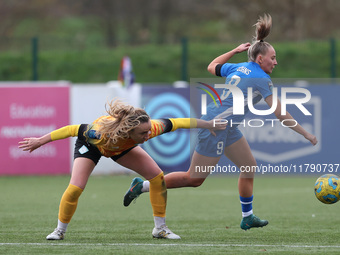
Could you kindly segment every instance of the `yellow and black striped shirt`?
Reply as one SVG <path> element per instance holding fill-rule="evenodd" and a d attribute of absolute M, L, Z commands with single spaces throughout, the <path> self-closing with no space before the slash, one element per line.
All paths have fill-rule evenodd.
<path fill-rule="evenodd" d="M 126 150 L 131 148 L 137 145 L 131 138 L 118 140 L 116 144 L 113 144 L 109 146 L 105 146 L 106 138 L 102 136 L 96 132 L 100 123 L 103 118 L 113 118 L 110 116 L 102 116 L 96 120 L 91 124 L 69 125 L 51 132 L 51 140 L 57 140 L 62 139 L 73 136 L 73 137 L 78 136 L 78 139 L 85 140 L 89 143 L 97 147 L 103 156 L 107 157 L 111 157 L 119 154 Z M 169 119 L 159 119 L 151 120 L 151 128 L 149 138 L 150 139 L 168 132 L 174 131 L 180 128 L 188 129 L 197 127 L 197 120 L 190 118 L 171 118 Z"/>

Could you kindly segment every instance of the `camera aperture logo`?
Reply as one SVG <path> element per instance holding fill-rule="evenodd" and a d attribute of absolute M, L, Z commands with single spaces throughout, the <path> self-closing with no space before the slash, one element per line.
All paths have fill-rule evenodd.
<path fill-rule="evenodd" d="M 201 97 L 202 101 L 201 108 L 201 113 L 202 115 L 206 115 L 207 113 L 207 96 L 206 94 L 202 94 Z M 222 101 L 219 95 L 215 89 L 211 86 L 202 82 L 197 82 L 200 84 L 210 89 L 217 97 L 219 101 L 221 106 L 222 106 Z M 214 97 L 211 93 L 211 92 L 204 88 L 198 87 L 197 88 L 207 93 L 212 99 L 216 107 L 218 107 L 218 105 Z"/>
<path fill-rule="evenodd" d="M 271 108 L 264 110 L 259 110 L 254 107 L 253 98 L 249 96 L 246 99 L 241 89 L 234 85 L 226 84 L 215 84 L 214 87 L 205 83 L 199 82 L 198 83 L 210 89 L 216 96 L 222 107 L 222 98 L 225 99 L 232 93 L 232 115 L 245 115 L 245 106 L 247 106 L 250 112 L 258 116 L 266 116 L 274 113 L 277 107 L 278 97 L 278 88 L 273 87 L 272 92 L 273 98 Z M 294 105 L 306 116 L 310 116 L 312 115 L 303 104 L 308 103 L 311 98 L 311 92 L 304 88 L 281 87 L 281 115 L 286 115 L 287 111 L 287 105 Z M 279 119 L 265 119 L 265 121 L 261 119 L 251 119 L 247 121 L 237 122 L 230 121 L 228 125 L 240 125 L 254 127 L 262 127 L 265 122 L 269 122 L 274 128 L 274 122 L 279 122 Z M 207 95 L 208 94 L 212 99 L 216 107 L 220 107 L 219 106 L 211 92 L 204 88 L 198 87 L 197 88 L 207 93 L 205 94 L 201 94 L 201 115 L 207 115 Z M 294 127 L 298 125 L 298 122 L 294 119 L 287 119 L 279 123 L 284 127 Z M 248 86 L 247 91 L 248 95 L 252 95 L 253 95 L 253 88 Z M 289 98 L 289 94 L 295 94 L 304 95 L 299 97 Z M 215 88 L 219 89 L 223 89 L 221 96 L 218 93 Z M 284 124 L 288 122 L 292 124 Z"/>

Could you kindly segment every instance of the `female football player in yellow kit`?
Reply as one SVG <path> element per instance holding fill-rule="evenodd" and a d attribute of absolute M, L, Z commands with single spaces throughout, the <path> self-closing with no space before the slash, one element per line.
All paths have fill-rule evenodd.
<path fill-rule="evenodd" d="M 84 189 L 89 177 L 101 156 L 109 157 L 121 165 L 134 171 L 141 175 L 150 182 L 150 201 L 152 206 L 155 226 L 152 232 L 153 237 L 157 238 L 174 239 L 180 239 L 180 237 L 172 232 L 165 223 L 167 191 L 162 170 L 158 166 L 155 162 L 138 144 L 142 144 L 149 139 L 168 132 L 174 131 L 179 128 L 205 128 L 210 129 L 213 134 L 215 130 L 222 130 L 226 128 L 226 124 L 220 123 L 216 124 L 212 121 L 184 118 L 151 120 L 147 113 L 142 109 L 127 105 L 117 100 L 108 103 L 107 116 L 100 117 L 91 124 L 69 125 L 56 130 L 39 138 L 32 137 L 26 138 L 19 142 L 19 146 L 22 150 L 31 152 L 49 142 L 74 136 L 78 137 L 75 144 L 74 161 L 70 182 L 62 197 L 60 202 L 57 228 L 45 238 L 48 240 L 63 240 L 68 225 L 77 208 L 78 200 Z"/>

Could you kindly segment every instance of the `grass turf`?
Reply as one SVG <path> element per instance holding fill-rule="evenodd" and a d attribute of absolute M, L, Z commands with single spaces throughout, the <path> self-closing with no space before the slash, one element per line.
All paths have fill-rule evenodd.
<path fill-rule="evenodd" d="M 173 254 L 203 254 L 207 253 L 222 254 L 261 254 L 265 252 L 271 254 L 317 254 L 329 252 L 339 254 L 338 204 L 332 205 L 325 205 L 316 200 L 313 193 L 313 186 L 317 176 L 302 177 L 270 176 L 255 178 L 254 211 L 256 215 L 269 221 L 269 225 L 264 228 L 244 231 L 239 228 L 241 216 L 237 187 L 237 177 L 210 176 L 201 187 L 168 190 L 167 224 L 172 230 L 181 236 L 182 240 L 153 240 L 151 234 L 153 223 L 152 212 L 148 195 L 144 194 L 127 208 L 122 205 L 123 196 L 131 181 L 132 176 L 92 176 L 79 201 L 78 207 L 63 241 L 46 241 L 45 237 L 56 227 L 59 201 L 69 181 L 69 176 L 39 177 L 0 177 L 1 204 L 0 209 L 0 254 L 131 254 L 136 252 L 143 254 Z"/>

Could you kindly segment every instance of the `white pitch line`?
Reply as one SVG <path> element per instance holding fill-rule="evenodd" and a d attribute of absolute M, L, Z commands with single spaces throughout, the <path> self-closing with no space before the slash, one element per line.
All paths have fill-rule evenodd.
<path fill-rule="evenodd" d="M 14 246 L 174 246 L 197 247 L 272 247 L 295 248 L 340 248 L 340 245 L 323 245 L 319 246 L 315 245 L 290 245 L 274 244 L 270 245 L 264 244 L 203 244 L 173 243 L 163 244 L 165 243 L 160 244 L 152 243 L 69 243 L 53 242 L 48 243 L 0 243 L 0 246 L 7 246 L 5 245 Z"/>

